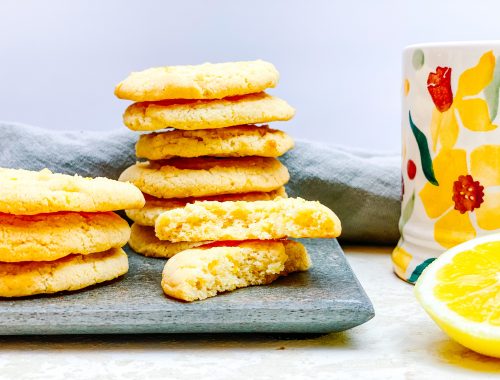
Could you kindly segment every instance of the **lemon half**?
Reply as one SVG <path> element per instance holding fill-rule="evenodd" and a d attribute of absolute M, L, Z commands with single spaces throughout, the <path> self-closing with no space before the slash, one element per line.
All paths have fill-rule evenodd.
<path fill-rule="evenodd" d="M 471 240 L 454 247 L 447 251 L 426 268 L 416 283 L 415 290 L 416 297 L 425 310 L 445 333 L 458 342 L 468 348 L 485 355 L 500 358 L 500 234 L 495 234 Z"/>

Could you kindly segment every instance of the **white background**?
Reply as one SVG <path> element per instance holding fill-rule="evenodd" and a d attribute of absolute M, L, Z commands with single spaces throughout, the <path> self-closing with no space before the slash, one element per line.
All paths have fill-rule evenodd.
<path fill-rule="evenodd" d="M 491 39 L 500 38 L 499 1 L 335 1 L 253 0 L 249 1 L 9 1 L 1 0 L 0 8 L 0 120 L 16 121 L 59 130 L 97 130 L 121 128 L 121 114 L 128 103 L 114 98 L 113 87 L 131 71 L 159 65 L 189 64 L 262 58 L 273 62 L 282 74 L 278 88 L 269 91 L 284 98 L 297 109 L 297 116 L 290 122 L 278 125 L 294 136 L 371 149 L 398 151 L 400 143 L 400 126 L 401 50 L 407 44 L 426 41 Z"/>

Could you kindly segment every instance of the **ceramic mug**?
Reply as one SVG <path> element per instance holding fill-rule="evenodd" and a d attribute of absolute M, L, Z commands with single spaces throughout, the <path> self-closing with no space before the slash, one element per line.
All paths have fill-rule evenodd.
<path fill-rule="evenodd" d="M 401 238 L 392 255 L 395 271 L 398 276 L 413 284 L 425 267 L 444 251 L 458 244 L 476 237 L 500 231 L 500 126 L 499 98 L 500 78 L 500 41 L 486 42 L 465 42 L 413 45 L 406 48 L 403 54 L 402 137 L 402 179 L 403 183 L 402 212 L 399 225 Z"/>

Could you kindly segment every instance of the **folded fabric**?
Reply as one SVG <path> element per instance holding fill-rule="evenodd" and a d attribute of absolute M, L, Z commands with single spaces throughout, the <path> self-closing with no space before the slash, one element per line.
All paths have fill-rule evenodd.
<path fill-rule="evenodd" d="M 287 190 L 290 196 L 298 196 L 310 200 L 317 200 L 334 210 L 341 220 L 343 228 L 341 240 L 359 243 L 395 244 L 399 238 L 398 223 L 400 212 L 401 181 L 400 176 L 400 159 L 399 154 L 373 153 L 360 150 L 298 140 L 294 149 L 282 157 L 281 161 L 288 167 L 291 177 Z M 46 167 L 55 172 L 71 174 L 77 173 L 83 176 L 103 176 L 116 179 L 124 169 L 136 161 L 134 146 L 138 135 L 123 128 L 107 132 L 78 132 L 55 131 L 14 123 L 0 122 L 0 167 L 20 168 L 34 170 L 39 170 Z"/>
<path fill-rule="evenodd" d="M 358 243 L 395 244 L 399 238 L 398 223 L 400 214 L 401 180 L 399 154 L 367 152 L 359 149 L 347 148 L 306 141 L 297 141 L 295 149 L 286 154 L 281 160 L 289 169 L 291 178 L 287 188 L 289 196 L 299 196 L 309 200 L 318 200 L 336 212 L 342 223 L 342 234 L 339 240 Z"/>

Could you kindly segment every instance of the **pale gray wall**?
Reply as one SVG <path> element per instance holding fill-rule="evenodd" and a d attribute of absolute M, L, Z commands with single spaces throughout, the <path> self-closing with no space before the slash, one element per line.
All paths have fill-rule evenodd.
<path fill-rule="evenodd" d="M 271 92 L 284 98 L 297 108 L 297 116 L 291 122 L 278 125 L 295 136 L 347 145 L 386 150 L 399 150 L 400 51 L 406 44 L 427 41 L 500 38 L 499 1 L 389 1 L 279 1 L 275 0 L 227 1 L 10 1 L 0 0 L 0 119 L 33 124 L 55 129 L 102 129 L 121 128 L 121 114 L 127 103 L 113 98 L 113 86 L 131 71 L 159 65 L 245 60 L 260 58 L 273 62 L 281 72 L 280 86 Z"/>

